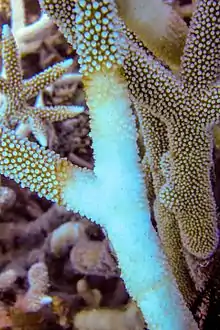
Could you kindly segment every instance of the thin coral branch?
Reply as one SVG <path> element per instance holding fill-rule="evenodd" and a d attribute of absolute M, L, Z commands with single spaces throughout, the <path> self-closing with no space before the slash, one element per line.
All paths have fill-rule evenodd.
<path fill-rule="evenodd" d="M 15 40 L 8 25 L 4 25 L 3 27 L 2 34 L 2 52 L 3 62 L 4 74 L 6 75 L 8 84 L 10 91 L 13 87 L 15 95 L 17 96 L 21 89 L 22 81 L 22 72 L 21 68 L 20 57 Z"/>
<path fill-rule="evenodd" d="M 212 133 L 209 127 L 219 120 L 219 88 L 215 86 L 219 53 L 218 42 L 219 33 L 218 27 L 219 5 L 217 1 L 198 0 L 182 59 L 181 74 L 177 77 L 155 58 L 138 38 L 126 28 L 118 14 L 116 0 L 83 1 L 65 0 L 40 0 L 41 5 L 56 22 L 67 39 L 76 49 L 79 57 L 80 69 L 88 103 L 95 162 L 93 171 L 75 166 L 58 155 L 25 139 L 18 139 L 13 132 L 5 127 L 1 127 L 0 172 L 45 197 L 90 218 L 105 228 L 116 252 L 124 281 L 129 292 L 139 305 L 150 328 L 182 330 L 198 328 L 181 295 L 173 278 L 173 273 L 189 306 L 194 301 L 196 288 L 209 277 L 209 270 L 201 274 L 193 269 L 192 260 L 210 262 L 219 244 L 219 235 L 215 201 L 210 176 L 212 164 Z M 31 123 L 36 136 L 45 143 L 44 118 L 54 119 L 54 114 L 46 113 L 42 107 L 35 111 L 26 105 L 22 77 L 19 81 L 19 108 L 10 93 L 5 93 L 5 106 L 2 115 L 10 109 L 9 118 Z M 152 225 L 146 198 L 147 194 L 136 143 L 137 136 L 134 117 L 131 108 L 131 99 L 135 104 L 136 110 L 141 117 L 140 123 L 146 151 L 142 165 L 152 176 L 156 198 L 153 207 L 159 238 Z M 26 83 L 26 91 L 29 96 L 35 93 L 34 84 L 37 90 L 46 85 L 43 73 L 43 82 L 34 79 Z M 181 34 L 177 28 L 177 49 L 186 35 Z M 161 242 L 170 262 L 172 274 L 161 247 Z M 164 23 L 176 21 L 173 12 Z M 142 17 L 141 6 L 142 1 L 138 0 L 139 10 Z M 170 30 L 164 30 L 172 40 Z M 150 124 L 155 127 L 154 133 L 149 128 Z M 182 282 L 183 278 L 187 283 L 187 289 Z"/>
<path fill-rule="evenodd" d="M 148 104 L 155 116 L 160 117 L 160 119 L 166 122 L 170 122 L 176 111 L 176 107 L 184 92 L 180 84 L 174 75 L 172 75 L 170 71 L 163 67 L 160 62 L 146 52 L 142 44 L 130 39 L 128 40 L 129 47 L 129 52 L 125 59 L 123 67 L 124 73 L 129 85 L 129 89 L 133 98 L 143 106 Z"/>
<path fill-rule="evenodd" d="M 65 106 L 55 107 L 30 107 L 28 104 L 28 99 L 36 95 L 47 86 L 51 84 L 65 73 L 74 62 L 70 59 L 54 65 L 41 73 L 28 80 L 23 81 L 23 71 L 22 73 L 20 54 L 15 39 L 9 27 L 5 25 L 3 28 L 3 70 L 5 77 L 1 79 L 1 92 L 6 95 L 2 95 L 1 116 L 1 122 L 8 126 L 12 123 L 17 125 L 17 122 L 30 125 L 36 138 L 42 145 L 46 146 L 47 144 L 46 128 L 43 121 L 46 119 L 53 121 L 64 120 L 68 118 L 72 118 L 84 110 L 82 107 Z"/>
<path fill-rule="evenodd" d="M 47 150 L 35 143 L 30 142 L 26 139 L 18 139 L 15 134 L 15 132 L 3 127 L 1 131 L 0 163 L 1 173 L 9 177 L 19 183 L 23 187 L 29 187 L 31 191 L 35 191 L 38 192 L 39 196 L 44 196 L 47 198 L 60 204 L 64 204 L 62 195 L 64 187 L 70 178 L 74 181 L 74 175 L 78 175 L 80 182 L 80 175 L 84 176 L 84 171 L 92 176 L 89 170 L 85 171 L 81 170 L 76 166 L 74 166 L 65 159 L 60 157 L 52 151 Z M 26 169 L 25 172 L 21 171 L 22 169 Z"/>
<path fill-rule="evenodd" d="M 58 63 L 46 69 L 42 72 L 35 76 L 29 79 L 24 81 L 23 89 L 22 93 L 25 98 L 28 99 L 35 96 L 42 90 L 47 86 L 51 84 L 57 80 L 59 78 L 69 69 L 73 62 L 70 58 L 61 63 Z"/>

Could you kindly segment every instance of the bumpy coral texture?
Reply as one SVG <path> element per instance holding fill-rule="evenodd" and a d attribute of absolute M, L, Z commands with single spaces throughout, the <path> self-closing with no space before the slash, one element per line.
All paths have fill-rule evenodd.
<path fill-rule="evenodd" d="M 0 111 L 0 122 L 6 126 L 10 126 L 10 124 L 17 124 L 17 122 L 28 123 L 31 127 L 32 131 L 37 139 L 40 140 L 41 144 L 46 145 L 46 138 L 42 137 L 44 134 L 44 120 L 57 121 L 75 117 L 79 112 L 83 110 L 81 107 L 69 107 L 65 106 L 49 107 L 34 107 L 28 105 L 28 99 L 36 96 L 39 92 L 62 76 L 68 69 L 72 63 L 72 60 L 68 60 L 50 67 L 39 74 L 27 80 L 23 80 L 23 72 L 22 72 L 20 55 L 13 35 L 9 27 L 6 24 L 3 28 L 2 52 L 3 62 L 3 75 L 0 79 L 1 104 Z"/>
<path fill-rule="evenodd" d="M 170 183 L 163 186 L 160 192 L 160 200 L 165 206 L 177 215 L 183 245 L 191 253 L 201 258 L 209 257 L 215 250 L 218 243 L 218 236 L 215 206 L 210 178 L 212 137 L 210 127 L 219 120 L 219 90 L 210 84 L 217 78 L 219 58 L 219 30 L 216 23 L 219 16 L 219 1 L 200 1 L 198 9 L 192 20 L 192 25 L 187 39 L 182 62 L 181 76 L 180 81 L 158 62 L 148 55 L 134 42 L 130 42 L 130 53 L 125 62 L 124 68 L 125 74 L 129 82 L 129 87 L 132 95 L 141 104 L 150 105 L 151 113 L 162 120 L 167 126 L 171 159 L 171 166 Z"/>
<path fill-rule="evenodd" d="M 127 110 L 128 105 L 123 103 L 123 97 L 110 100 L 107 87 L 111 77 L 117 76 L 115 68 L 123 67 L 123 73 L 127 80 L 131 98 L 137 103 L 138 107 L 147 108 L 148 114 L 142 114 L 143 123 L 147 116 L 155 118 L 154 126 L 165 132 L 166 142 L 164 146 L 157 146 L 156 139 L 153 145 L 159 149 L 147 154 L 148 166 L 154 171 L 158 170 L 161 174 L 153 176 L 157 199 L 155 205 L 155 216 L 163 220 L 158 222 L 159 233 L 168 256 L 171 250 L 171 241 L 168 235 L 172 231 L 175 247 L 178 251 L 171 262 L 176 277 L 188 275 L 182 252 L 185 250 L 199 258 L 209 258 L 215 251 L 218 241 L 218 234 L 215 207 L 210 178 L 212 138 L 210 127 L 219 120 L 219 89 L 213 86 L 218 73 L 219 43 L 219 31 L 216 23 L 219 16 L 219 1 L 200 1 L 192 22 L 182 59 L 180 75 L 176 77 L 148 52 L 126 29 L 117 17 L 114 0 L 65 2 L 63 7 L 59 0 L 45 0 L 45 6 L 65 32 L 69 41 L 76 43 L 77 51 L 80 57 L 80 63 L 87 89 L 88 101 L 91 112 L 92 135 L 94 139 L 94 147 L 96 159 L 95 174 L 108 182 L 107 190 L 103 190 L 103 196 L 113 198 L 114 188 L 121 200 L 114 203 L 127 211 L 137 209 L 142 211 L 145 201 L 140 196 L 144 189 L 133 195 L 134 182 L 138 185 L 142 178 L 138 171 L 135 181 L 135 167 L 138 161 L 136 152 L 123 142 L 129 140 L 135 141 L 136 137 L 132 125 L 126 125 L 126 113 L 122 111 L 124 106 Z M 70 209 L 73 204 L 73 182 L 66 176 L 71 166 L 58 156 L 43 149 L 37 149 L 37 163 L 33 152 L 37 147 L 26 140 L 19 142 L 13 135 L 13 142 L 9 136 L 9 131 L 5 130 L 2 134 L 2 144 L 6 150 L 0 150 L 3 156 L 1 160 L 2 172 L 50 199 L 60 202 L 60 195 L 65 183 L 70 181 L 68 194 Z M 140 229 L 135 223 L 139 220 L 137 211 L 134 218 L 131 211 L 126 218 L 127 224 L 131 215 L 134 231 L 144 240 L 134 240 L 133 248 L 139 247 L 138 258 L 141 254 L 146 238 L 141 232 L 146 223 L 139 221 Z M 106 224 L 111 217 L 114 217 L 108 231 L 115 237 L 115 218 L 121 220 L 120 208 L 112 207 L 113 211 L 111 215 L 106 216 Z M 113 158 L 112 172 L 117 174 L 115 181 L 106 177 L 106 168 L 109 168 L 109 150 Z M 25 159 L 25 167 L 29 174 L 22 179 L 16 169 L 21 159 Z M 118 221 L 116 226 L 117 234 L 121 225 L 121 232 L 126 233 L 126 228 Z M 135 283 L 135 289 L 139 288 L 142 296 L 142 283 Z M 124 199 L 126 188 L 131 202 L 126 205 L 128 198 Z M 99 211 L 91 204 L 95 210 L 91 217 L 96 218 Z M 132 175 L 122 172 L 128 165 Z M 113 79 L 115 90 L 119 89 L 118 81 Z M 175 269 L 175 262 L 182 267 L 180 272 Z M 76 35 L 72 30 L 72 23 L 76 24 Z M 121 262 L 125 275 L 128 268 Z M 26 156 L 28 150 L 31 163 L 29 164 Z M 49 181 L 46 173 L 55 180 Z M 77 196 L 74 196 L 74 203 L 78 203 Z M 115 151 L 121 151 L 121 159 Z M 161 302 L 162 307 L 166 307 L 166 302 Z M 104 149 L 110 139 L 109 148 Z M 153 132 L 148 131 L 149 135 L 153 138 Z M 106 94 L 103 102 L 103 89 Z M 57 190 L 54 185 L 60 188 L 57 195 Z M 123 245 L 119 239 L 118 246 Z M 114 91 L 111 85 L 108 90 Z M 118 136 L 111 132 L 119 132 Z M 131 257 L 125 260 L 133 261 Z M 131 166 L 133 159 L 135 166 Z M 158 299 L 159 294 L 153 297 Z M 176 327 L 179 321 L 177 316 Z M 113 111 L 118 108 L 118 113 Z M 128 286 L 131 292 L 133 288 Z M 187 296 L 187 290 L 183 293 Z M 148 292 L 148 296 L 153 292 Z"/>
<path fill-rule="evenodd" d="M 55 202 L 60 203 L 62 199 L 61 196 L 62 187 L 67 178 L 71 165 L 65 159 L 61 159 L 55 152 L 42 148 L 38 144 L 29 142 L 28 139 L 18 140 L 13 132 L 5 128 L 1 130 L 0 163 L 0 171 L 12 179 L 21 184 L 22 187 L 30 186 L 29 187 L 31 191 L 37 191 L 40 196 L 44 196 Z"/>
<path fill-rule="evenodd" d="M 87 75 L 98 70 L 105 69 L 109 69 L 113 66 L 121 65 L 126 51 L 126 42 L 121 30 L 121 22 L 117 16 L 117 9 L 114 1 L 78 1 L 73 4 L 70 0 L 66 3 L 59 1 L 44 0 L 42 3 L 45 8 L 55 20 L 61 30 L 69 42 L 76 47 L 79 57 L 80 69 L 83 74 Z M 77 23 L 77 29 L 73 28 Z"/>

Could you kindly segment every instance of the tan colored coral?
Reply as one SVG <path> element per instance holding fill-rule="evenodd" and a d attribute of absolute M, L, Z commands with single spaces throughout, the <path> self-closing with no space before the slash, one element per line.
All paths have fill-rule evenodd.
<path fill-rule="evenodd" d="M 22 187 L 29 182 L 32 188 L 38 189 L 39 195 L 43 194 L 46 195 L 57 203 L 61 200 L 61 191 L 59 188 L 59 182 L 65 182 L 68 176 L 68 172 L 71 166 L 65 159 L 60 159 L 53 151 L 47 150 L 43 150 L 39 145 L 35 144 L 32 153 L 30 150 L 31 143 L 26 139 L 22 139 L 22 147 L 20 146 L 16 137 L 12 132 L 8 135 L 2 132 L 1 138 L 2 143 L 0 149 L 3 153 L 4 157 L 0 157 L 0 168 L 8 171 L 8 167 L 7 165 L 10 160 L 13 160 L 14 167 L 13 176 L 16 182 L 23 181 Z M 27 170 L 27 178 L 20 172 L 25 166 Z M 29 150 L 29 154 L 26 154 L 25 147 Z M 39 175 L 41 172 L 42 180 L 39 180 Z M 22 161 L 22 154 L 25 158 L 25 161 Z M 4 132 L 8 130 L 5 127 Z M 49 162 L 45 160 L 49 158 Z M 48 189 L 48 185 L 50 185 L 50 189 Z"/>
<path fill-rule="evenodd" d="M 182 245 L 191 253 L 200 258 L 208 258 L 214 253 L 219 241 L 214 197 L 210 180 L 210 169 L 212 165 L 211 152 L 212 137 L 209 129 L 214 123 L 219 122 L 219 89 L 212 86 L 218 75 L 218 42 L 219 30 L 217 24 L 219 12 L 219 2 L 204 0 L 198 3 L 198 8 L 192 19 L 192 25 L 188 35 L 181 63 L 181 77 L 177 79 L 170 71 L 165 69 L 161 64 L 139 47 L 137 43 L 130 44 L 130 53 L 125 62 L 124 69 L 131 93 L 135 99 L 144 106 L 149 104 L 151 115 L 158 117 L 166 124 L 169 138 L 169 149 L 171 153 L 171 182 L 167 182 L 161 189 L 159 194 L 160 202 L 177 216 L 180 230 Z M 201 40 L 201 32 L 204 36 Z"/>
<path fill-rule="evenodd" d="M 180 62 L 180 58 L 182 54 L 186 36 L 188 31 L 187 25 L 172 7 L 160 0 L 116 0 L 120 14 L 129 28 L 136 33 L 143 42 L 153 53 L 167 64 L 175 71 L 179 68 Z"/>
<path fill-rule="evenodd" d="M 124 309 L 118 309 L 102 308 L 89 310 L 85 310 L 77 313 L 74 319 L 74 325 L 77 330 L 143 330 L 145 326 L 144 320 L 142 315 L 140 311 L 134 302 L 130 302 Z"/>
<path fill-rule="evenodd" d="M 5 13 L 7 17 L 9 17 L 11 12 L 10 5 L 10 0 L 0 0 L 0 12 L 1 12 Z"/>
<path fill-rule="evenodd" d="M 97 289 L 91 289 L 85 279 L 78 280 L 76 288 L 79 295 L 83 298 L 87 305 L 88 306 L 91 308 L 96 308 L 100 306 L 101 299 L 102 297 L 101 292 Z"/>
<path fill-rule="evenodd" d="M 4 76 L 0 78 L 0 92 L 3 94 L 1 99 L 2 103 L 0 109 L 0 122 L 6 126 L 20 122 L 28 124 L 40 144 L 46 146 L 47 144 L 47 137 L 46 137 L 44 124 L 45 120 L 58 121 L 74 117 L 84 109 L 81 107 L 69 106 L 45 107 L 39 106 L 35 107 L 29 106 L 27 101 L 38 94 L 39 92 L 59 78 L 69 69 L 72 63 L 72 60 L 67 60 L 48 68 L 39 74 L 29 79 L 24 81 L 20 55 L 16 41 L 8 25 L 4 25 L 3 29 L 2 50 Z"/>
<path fill-rule="evenodd" d="M 169 180 L 170 176 L 170 169 L 168 147 L 168 139 L 165 125 L 157 118 L 151 115 L 149 107 L 138 105 L 135 101 L 135 108 L 139 119 L 142 132 L 144 145 L 146 150 L 145 155 L 142 161 L 142 167 L 145 174 L 145 180 L 147 183 L 149 168 L 152 175 L 152 181 L 155 197 L 153 207 L 155 219 L 159 235 L 163 245 L 164 250 L 168 259 L 172 272 L 175 277 L 178 286 L 188 306 L 191 306 L 195 300 L 196 294 L 194 283 L 190 277 L 189 271 L 183 252 L 177 218 L 175 214 L 171 212 L 161 204 L 158 198 L 158 194 L 166 179 Z"/>

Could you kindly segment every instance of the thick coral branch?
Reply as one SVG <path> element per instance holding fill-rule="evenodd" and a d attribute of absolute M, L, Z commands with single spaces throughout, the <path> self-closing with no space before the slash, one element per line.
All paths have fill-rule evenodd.
<path fill-rule="evenodd" d="M 197 2 L 197 7 L 194 13 L 187 38 L 181 63 L 181 77 L 185 86 L 192 92 L 197 93 L 211 84 L 216 80 L 219 73 L 220 45 L 219 41 L 220 33 L 219 24 L 220 14 L 220 5 L 219 0 L 201 0 Z"/>
<path fill-rule="evenodd" d="M 74 176 L 75 172 L 79 177 L 84 171 L 73 165 L 65 159 L 60 157 L 52 151 L 40 147 L 37 143 L 29 142 L 28 139 L 18 139 L 15 134 L 15 132 L 3 127 L 1 131 L 0 160 L 0 173 L 14 180 L 22 186 L 20 187 L 27 187 L 32 191 L 37 192 L 39 196 L 43 196 L 50 200 L 62 205 L 65 205 L 63 199 L 63 191 L 69 179 Z M 74 190 L 73 185 L 72 188 Z"/>
<path fill-rule="evenodd" d="M 175 71 L 179 68 L 180 62 L 186 36 L 188 29 L 186 24 L 182 18 L 172 9 L 172 7 L 166 4 L 161 0 L 135 0 L 137 1 L 129 0 L 116 0 L 120 14 L 129 28 L 134 31 L 147 47 L 159 58 L 171 67 Z"/>
<path fill-rule="evenodd" d="M 128 86 L 131 94 L 142 106 L 150 104 L 151 112 L 165 122 L 169 122 L 178 110 L 177 102 L 181 99 L 183 92 L 182 88 L 176 77 L 157 60 L 152 56 L 148 54 L 141 43 L 138 43 L 129 39 L 129 52 L 125 58 L 123 68 L 124 74 L 128 82 Z"/>
<path fill-rule="evenodd" d="M 217 220 L 215 212 L 215 202 L 213 196 L 210 179 L 210 170 L 212 162 L 211 156 L 212 138 L 207 126 L 211 124 L 213 114 L 215 115 L 219 108 L 218 97 L 210 90 L 203 91 L 199 90 L 201 84 L 197 82 L 197 89 L 200 93 L 200 97 L 194 94 L 193 83 L 191 88 L 186 89 L 178 78 L 172 75 L 156 60 L 148 55 L 141 43 L 133 42 L 130 38 L 129 43 L 129 52 L 125 59 L 123 69 L 128 82 L 129 89 L 134 99 L 138 101 L 142 106 L 148 106 L 152 114 L 156 116 L 166 124 L 167 128 L 169 143 L 169 147 L 171 158 L 171 173 L 170 182 L 168 182 L 161 188 L 160 195 L 160 201 L 173 212 L 175 213 L 178 219 L 182 242 L 185 248 L 191 253 L 200 258 L 206 258 L 213 254 L 218 244 L 218 239 Z M 196 76 L 194 81 L 200 78 Z M 209 81 L 208 77 L 203 79 Z M 199 21 L 197 24 L 199 29 Z"/>
<path fill-rule="evenodd" d="M 4 74 L 6 75 L 7 81 L 9 88 L 13 89 L 16 94 L 21 90 L 22 82 L 22 73 L 21 66 L 20 57 L 16 43 L 9 26 L 5 25 L 3 26 L 2 35 L 2 48 L 3 66 Z"/>
<path fill-rule="evenodd" d="M 169 154 L 168 149 L 168 143 L 166 127 L 161 121 L 153 116 L 148 108 L 144 108 L 136 104 L 135 106 L 141 125 L 145 144 L 146 152 L 142 162 L 142 166 L 145 174 L 148 166 L 150 166 L 155 194 L 154 209 L 155 220 L 157 224 L 158 233 L 162 242 L 164 251 L 168 259 L 172 272 L 175 277 L 179 288 L 186 302 L 191 306 L 195 299 L 196 295 L 195 287 L 193 282 L 189 275 L 189 271 L 183 252 L 177 217 L 176 214 L 167 209 L 159 200 L 158 195 L 161 188 L 169 178 L 169 171 L 170 163 L 167 167 L 168 160 L 164 161 L 166 155 Z"/>
<path fill-rule="evenodd" d="M 202 109 L 200 117 L 203 119 L 204 124 L 206 124 L 209 128 L 213 126 L 214 124 L 218 124 L 220 121 L 220 87 L 214 87 L 210 90 L 204 91 L 204 92 L 201 96 L 201 102 L 202 100 L 204 104 L 209 105 L 205 107 L 207 108 Z"/>

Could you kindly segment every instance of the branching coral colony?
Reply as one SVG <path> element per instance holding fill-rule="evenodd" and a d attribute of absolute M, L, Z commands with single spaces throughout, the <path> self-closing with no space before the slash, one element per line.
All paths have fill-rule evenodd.
<path fill-rule="evenodd" d="M 116 252 L 124 281 L 129 292 L 139 305 L 150 329 L 197 330 L 197 325 L 188 309 L 209 276 L 208 269 L 205 274 L 199 269 L 200 265 L 210 261 L 217 248 L 219 239 L 215 206 L 210 177 L 212 162 L 212 126 L 220 120 L 219 87 L 214 86 L 219 70 L 219 19 L 220 4 L 218 0 L 198 0 L 183 51 L 180 69 L 176 76 L 151 54 L 145 46 L 151 47 L 153 40 L 146 34 L 143 42 L 137 38 L 142 38 L 143 28 L 139 36 L 139 24 L 135 30 L 137 35 L 127 29 L 122 19 L 125 14 L 127 27 L 133 27 L 123 10 L 122 1 L 106 0 L 42 0 L 39 5 L 56 23 L 78 53 L 90 114 L 95 163 L 94 171 L 82 169 L 73 165 L 55 153 L 25 139 L 19 139 L 13 131 L 6 127 L 7 121 L 1 121 L 0 172 L 26 187 L 49 199 L 90 218 L 105 228 Z M 46 73 L 22 85 L 13 38 L 7 27 L 3 31 L 4 40 L 3 55 L 6 67 L 6 80 L 1 79 L 1 92 L 5 94 L 5 101 L 2 108 L 3 119 L 25 120 L 47 116 L 51 119 L 57 118 L 45 110 L 34 111 L 25 105 L 24 98 L 33 94 L 46 85 L 45 78 L 48 83 L 59 77 L 63 67 L 59 65 L 55 74 Z M 133 104 L 138 116 L 146 154 L 140 164 L 136 142 L 137 136 L 134 117 L 131 108 Z M 158 230 L 157 234 L 151 223 L 145 185 L 151 182 L 155 193 L 154 211 Z M 138 0 L 142 10 L 146 10 L 146 17 L 155 5 L 158 10 L 162 3 L 158 0 L 145 2 Z M 171 13 L 163 18 L 165 26 L 169 27 L 169 23 L 175 24 L 175 16 Z M 161 56 L 161 47 L 157 55 L 171 67 L 172 56 Z M 186 30 L 183 26 L 180 35 L 180 47 Z M 166 30 L 167 44 L 173 34 Z M 14 62 L 9 60 L 13 51 Z M 163 28 L 158 32 L 163 38 Z M 151 19 L 150 24 L 159 24 Z M 155 31 L 155 27 L 145 31 Z"/>

